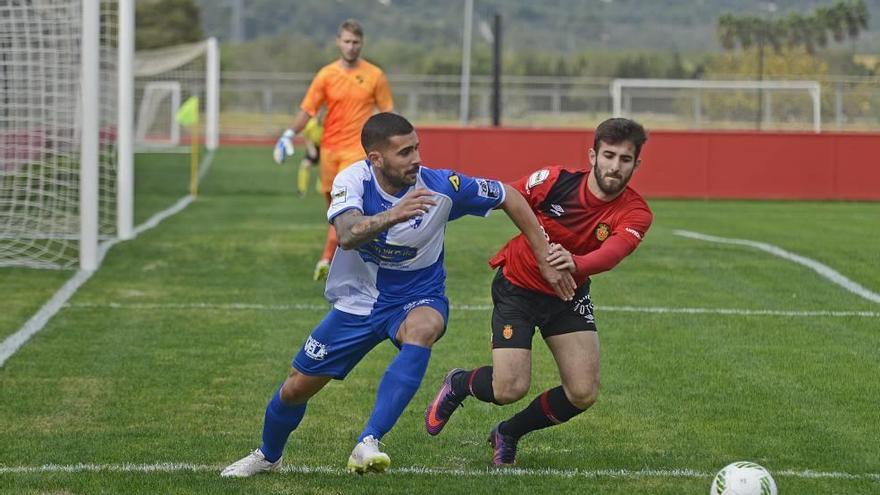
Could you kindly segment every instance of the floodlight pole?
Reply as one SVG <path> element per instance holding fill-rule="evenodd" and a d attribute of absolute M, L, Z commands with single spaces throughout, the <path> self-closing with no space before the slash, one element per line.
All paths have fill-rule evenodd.
<path fill-rule="evenodd" d="M 471 54 L 473 17 L 473 0 L 465 0 L 464 16 L 461 79 L 460 100 L 460 125 L 467 125 L 469 118 L 469 101 L 470 97 L 469 92 L 470 84 Z"/>

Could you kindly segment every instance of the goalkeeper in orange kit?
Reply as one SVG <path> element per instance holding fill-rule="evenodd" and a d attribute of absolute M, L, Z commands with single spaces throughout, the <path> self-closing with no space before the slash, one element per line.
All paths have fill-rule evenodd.
<path fill-rule="evenodd" d="M 360 133 L 364 124 L 376 111 L 393 112 L 393 101 L 389 85 L 383 70 L 360 57 L 363 44 L 363 29 L 357 21 L 347 20 L 341 24 L 337 32 L 336 45 L 340 52 L 340 58 L 320 69 L 310 85 L 290 128 L 281 137 L 275 147 L 273 157 L 278 164 L 294 153 L 293 140 L 296 134 L 302 132 L 310 119 L 316 116 L 323 106 L 327 108 L 321 142 L 320 165 L 321 191 L 330 206 L 330 189 L 336 174 L 348 166 L 365 158 L 365 153 L 360 142 Z M 314 280 L 326 280 L 337 245 L 335 230 L 328 226 L 327 240 L 322 254 L 315 267 Z"/>

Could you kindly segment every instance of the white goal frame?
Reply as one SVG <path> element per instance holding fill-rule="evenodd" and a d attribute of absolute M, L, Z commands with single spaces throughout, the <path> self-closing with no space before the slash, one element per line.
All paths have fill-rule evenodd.
<path fill-rule="evenodd" d="M 755 90 L 761 89 L 782 90 L 806 90 L 812 99 L 813 127 L 813 132 L 821 133 L 821 87 L 817 81 L 796 80 L 792 81 L 776 80 L 772 81 L 762 80 L 703 80 L 681 79 L 621 79 L 613 79 L 610 86 L 613 107 L 612 111 L 614 116 L 623 116 L 623 88 L 677 89 L 732 89 Z"/>
<path fill-rule="evenodd" d="M 152 81 L 145 84 L 144 93 L 139 106 L 135 135 L 136 142 L 141 146 L 158 145 L 178 146 L 180 142 L 180 125 L 176 120 L 175 115 L 181 104 L 181 84 L 177 81 Z M 170 134 L 167 140 L 153 140 L 147 141 L 147 129 L 150 123 L 154 121 L 156 112 L 161 101 L 156 99 L 158 95 L 170 94 L 169 102 L 170 106 Z"/>

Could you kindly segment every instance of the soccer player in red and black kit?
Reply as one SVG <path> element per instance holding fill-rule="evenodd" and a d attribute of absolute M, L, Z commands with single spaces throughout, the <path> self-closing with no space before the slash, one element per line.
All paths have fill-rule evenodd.
<path fill-rule="evenodd" d="M 542 169 L 512 184 L 527 199 L 552 244 L 548 260 L 553 267 L 570 272 L 578 286 L 574 298 L 569 301 L 561 300 L 543 279 L 525 238 L 520 235 L 509 241 L 490 261 L 491 267 L 500 267 L 493 282 L 492 349 L 493 366 L 486 366 L 467 371 L 459 368 L 451 370 L 424 415 L 428 434 L 437 435 L 463 400 L 470 395 L 481 401 L 502 405 L 515 402 L 524 397 L 530 386 L 532 337 L 537 326 L 551 351 L 559 369 L 562 385 L 543 392 L 525 408 L 491 430 L 489 441 L 494 450 L 493 464 L 498 467 L 514 465 L 518 440 L 529 432 L 566 422 L 594 404 L 598 396 L 600 363 L 599 341 L 589 292 L 590 276 L 609 270 L 637 248 L 652 223 L 652 214 L 645 200 L 627 184 L 640 163 L 639 154 L 647 136 L 642 126 L 629 119 L 613 118 L 602 122 L 596 129 L 593 148 L 589 150 L 591 170 L 571 170 L 556 166 Z"/>

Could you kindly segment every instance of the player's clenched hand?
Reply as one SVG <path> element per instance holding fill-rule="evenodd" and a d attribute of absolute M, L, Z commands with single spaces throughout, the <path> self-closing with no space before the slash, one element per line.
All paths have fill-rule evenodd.
<path fill-rule="evenodd" d="M 546 260 L 550 265 L 558 270 L 565 271 L 571 273 L 575 273 L 576 269 L 576 265 L 570 252 L 557 243 L 551 243 L 550 245 L 549 254 L 546 259 Z"/>
<path fill-rule="evenodd" d="M 557 296 L 566 301 L 572 300 L 574 296 L 576 288 L 576 284 L 570 273 L 566 271 L 557 270 L 547 263 L 538 263 L 540 271 L 543 277 L 553 289 Z"/>
<path fill-rule="evenodd" d="M 428 212 L 429 207 L 436 205 L 436 201 L 433 199 L 434 193 L 424 188 L 417 188 L 408 193 L 388 211 L 394 224 L 399 223 L 424 214 Z"/>

